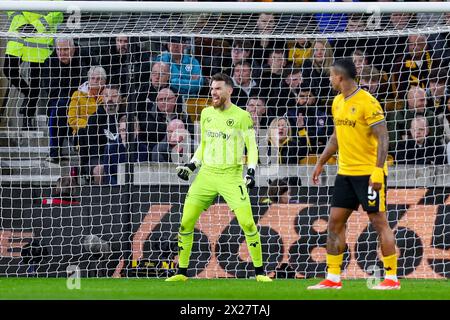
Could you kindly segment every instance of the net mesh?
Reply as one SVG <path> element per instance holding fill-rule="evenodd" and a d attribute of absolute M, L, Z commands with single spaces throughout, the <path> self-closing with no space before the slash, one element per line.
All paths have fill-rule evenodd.
<path fill-rule="evenodd" d="M 399 277 L 440 278 L 450 276 L 450 215 L 447 211 L 449 180 L 446 149 L 450 138 L 447 81 L 448 77 L 450 14 L 399 13 L 374 15 L 348 14 L 122 14 L 75 12 L 71 14 L 40 12 L 3 12 L 0 21 L 0 54 L 3 71 L 0 87 L 3 99 L 0 138 L 1 197 L 0 232 L 0 274 L 4 276 L 65 276 L 75 265 L 85 277 L 166 277 L 174 272 L 177 262 L 177 235 L 184 201 L 189 185 L 177 177 L 175 167 L 189 160 L 199 143 L 200 111 L 210 104 L 209 77 L 218 72 L 229 74 L 235 83 L 232 101 L 251 113 L 256 129 L 260 158 L 256 176 L 257 187 L 251 191 L 252 211 L 260 229 L 266 271 L 277 279 L 325 276 L 326 225 L 336 171 L 336 156 L 328 162 L 318 188 L 310 182 L 312 169 L 332 132 L 331 103 L 336 94 L 329 84 L 329 67 L 336 58 L 351 57 L 356 64 L 359 85 L 378 99 L 384 109 L 389 131 L 388 221 L 395 232 L 399 257 Z M 234 215 L 221 198 L 217 198 L 197 222 L 189 272 L 193 277 L 246 277 L 254 275 L 244 236 Z M 346 249 L 343 268 L 345 277 L 360 278 L 383 272 L 376 232 L 361 208 L 349 220 Z"/>

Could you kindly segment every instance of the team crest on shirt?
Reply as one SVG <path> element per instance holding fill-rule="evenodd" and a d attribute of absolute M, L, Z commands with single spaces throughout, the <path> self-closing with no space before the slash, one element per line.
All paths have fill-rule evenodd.
<path fill-rule="evenodd" d="M 228 119 L 226 122 L 227 126 L 232 127 L 234 124 L 234 120 L 232 119 Z"/>
<path fill-rule="evenodd" d="M 185 66 L 185 70 L 188 72 L 190 72 L 192 69 L 192 65 L 190 64 L 188 64 Z"/>
<path fill-rule="evenodd" d="M 350 110 L 351 114 L 355 114 L 356 112 L 356 107 L 354 106 L 352 106 Z"/>

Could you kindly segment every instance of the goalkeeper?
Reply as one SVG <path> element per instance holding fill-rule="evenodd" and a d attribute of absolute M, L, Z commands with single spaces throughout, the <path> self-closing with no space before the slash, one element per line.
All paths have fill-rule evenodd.
<path fill-rule="evenodd" d="M 200 122 L 201 126 L 201 141 L 190 163 L 177 167 L 178 176 L 184 180 L 188 180 L 190 175 L 201 165 L 201 169 L 188 191 L 185 202 L 178 236 L 179 258 L 178 273 L 165 281 L 186 281 L 190 255 L 193 243 L 194 227 L 201 213 L 208 209 L 218 194 L 222 196 L 236 216 L 245 235 L 247 246 L 253 262 L 257 281 L 266 282 L 273 281 L 264 273 L 260 235 L 253 218 L 249 196 L 247 190 L 255 186 L 255 168 L 258 161 L 258 154 L 252 119 L 248 112 L 231 103 L 230 99 L 233 89 L 233 83 L 230 77 L 224 74 L 218 73 L 211 78 L 211 91 L 213 107 L 208 107 L 202 110 Z M 242 176 L 244 145 L 247 150 L 248 159 L 247 164 L 247 173 L 244 180 Z"/>

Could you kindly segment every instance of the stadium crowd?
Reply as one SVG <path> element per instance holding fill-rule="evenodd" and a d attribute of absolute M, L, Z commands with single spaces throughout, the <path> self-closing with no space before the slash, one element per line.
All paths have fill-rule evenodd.
<path fill-rule="evenodd" d="M 150 49 L 142 47 L 142 39 L 122 35 L 108 39 L 91 40 L 87 46 L 83 40 L 64 37 L 54 39 L 52 52 L 42 61 L 30 63 L 32 81 L 28 84 L 19 75 L 20 56 L 7 51 L 3 70 L 11 85 L 19 89 L 26 98 L 21 111 L 25 118 L 24 129 L 33 129 L 38 95 L 46 95 L 50 139 L 50 162 L 61 163 L 69 153 L 63 151 L 66 137 L 80 155 L 82 174 L 91 176 L 94 183 L 115 183 L 114 177 L 119 163 L 130 161 L 177 162 L 193 154 L 198 142 L 195 138 L 201 109 L 208 105 L 210 77 L 217 72 L 229 74 L 234 83 L 232 102 L 248 111 L 253 119 L 258 143 L 267 147 L 260 150 L 260 164 L 310 164 L 320 154 L 333 130 L 333 122 L 330 112 L 332 101 L 337 92 L 333 92 L 329 82 L 329 69 L 335 58 L 351 56 L 357 68 L 359 85 L 377 98 L 384 108 L 390 135 L 390 162 L 402 164 L 444 164 L 449 162 L 446 151 L 450 149 L 450 103 L 448 87 L 448 67 L 450 60 L 450 39 L 447 33 L 401 35 L 362 38 L 310 39 L 300 37 L 294 40 L 275 38 L 187 38 L 179 36 L 150 38 Z M 353 32 L 364 29 L 368 17 L 353 15 L 333 23 L 325 23 L 322 17 L 316 17 L 319 28 Z M 262 13 L 256 19 L 256 31 L 261 34 L 270 34 L 279 22 L 276 15 Z M 402 30 L 418 18 L 413 15 L 393 13 L 384 18 L 393 30 Z M 450 25 L 450 14 L 446 14 L 444 23 Z M 55 24 L 62 22 L 55 18 Z"/>

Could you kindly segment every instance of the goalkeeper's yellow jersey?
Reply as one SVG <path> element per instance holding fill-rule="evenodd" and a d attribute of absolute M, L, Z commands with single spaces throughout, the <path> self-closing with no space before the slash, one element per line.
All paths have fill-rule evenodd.
<path fill-rule="evenodd" d="M 346 99 L 341 93 L 334 98 L 332 106 L 332 112 L 338 144 L 338 174 L 353 176 L 367 175 L 371 175 L 376 165 L 377 159 L 378 141 L 371 131 L 371 127 L 385 120 L 383 111 L 378 101 L 368 92 L 363 89 L 359 88 Z M 385 173 L 387 176 L 387 162 L 384 166 Z"/>
<path fill-rule="evenodd" d="M 216 171 L 242 170 L 244 162 L 244 146 L 247 150 L 247 166 L 255 168 L 258 161 L 258 153 L 253 122 L 250 114 L 246 111 L 233 104 L 227 109 L 222 111 L 213 107 L 208 107 L 202 110 L 200 119 L 201 133 L 201 141 L 194 155 L 193 160 L 197 162 L 201 162 L 202 168 L 205 168 Z"/>

